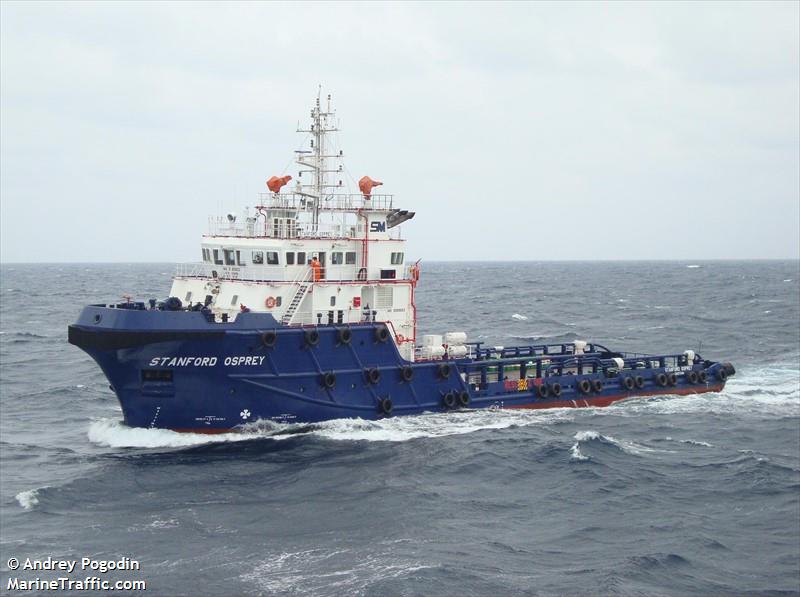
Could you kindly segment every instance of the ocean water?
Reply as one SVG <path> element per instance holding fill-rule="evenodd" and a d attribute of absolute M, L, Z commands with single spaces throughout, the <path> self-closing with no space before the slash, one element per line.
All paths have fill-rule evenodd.
<path fill-rule="evenodd" d="M 590 339 L 619 350 L 676 352 L 691 348 L 712 359 L 732 361 L 738 372 L 721 394 L 637 400 L 600 409 L 435 414 L 374 422 L 339 420 L 313 426 L 266 426 L 250 433 L 209 437 L 123 427 L 120 410 L 101 373 L 88 356 L 66 342 L 66 328 L 85 303 L 113 301 L 127 293 L 142 297 L 165 297 L 173 267 L 165 264 L 2 265 L 0 278 L 0 593 L 9 595 L 8 577 L 52 579 L 65 573 L 9 571 L 8 558 L 138 560 L 141 570 L 93 574 L 109 580 L 145 580 L 148 595 L 679 595 L 800 595 L 800 266 L 797 261 L 771 262 L 491 263 L 425 263 L 418 295 L 421 334 L 461 331 L 495 346 Z"/>

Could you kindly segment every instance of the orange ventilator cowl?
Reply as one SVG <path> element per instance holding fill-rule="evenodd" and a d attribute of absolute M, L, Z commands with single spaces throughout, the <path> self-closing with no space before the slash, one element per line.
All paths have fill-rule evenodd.
<path fill-rule="evenodd" d="M 369 198 L 372 188 L 383 184 L 382 182 L 373 180 L 367 176 L 363 176 L 359 181 L 359 188 L 365 197 Z"/>
<path fill-rule="evenodd" d="M 282 177 L 273 176 L 268 180 L 266 184 L 270 191 L 277 193 L 280 191 L 281 187 L 288 183 L 292 178 L 290 175 L 287 175 Z"/>

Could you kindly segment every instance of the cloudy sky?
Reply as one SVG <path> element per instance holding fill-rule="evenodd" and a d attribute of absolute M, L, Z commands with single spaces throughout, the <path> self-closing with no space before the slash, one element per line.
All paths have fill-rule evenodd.
<path fill-rule="evenodd" d="M 0 259 L 4 261 L 199 261 L 199 238 L 211 214 L 251 205 L 269 175 L 291 173 L 291 153 L 301 141 L 294 128 L 307 114 L 319 84 L 333 96 L 343 130 L 339 137 L 353 179 L 368 173 L 418 216 L 403 229 L 410 243 L 408 255 L 428 259 L 647 259 L 798 258 L 800 252 L 800 3 L 424 3 L 294 4 L 262 3 L 1 3 L 0 8 Z"/>

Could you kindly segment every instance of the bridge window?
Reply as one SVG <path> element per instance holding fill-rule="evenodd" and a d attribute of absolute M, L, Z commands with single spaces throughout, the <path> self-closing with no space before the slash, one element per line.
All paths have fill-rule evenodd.
<path fill-rule="evenodd" d="M 343 253 L 341 252 L 332 252 L 331 255 L 331 264 L 334 265 L 339 265 L 343 264 Z"/>
<path fill-rule="evenodd" d="M 219 255 L 219 249 L 213 249 L 214 263 L 218 265 L 222 265 L 224 263 L 223 262 Z"/>
<path fill-rule="evenodd" d="M 234 249 L 223 249 L 225 265 L 235 265 Z"/>
<path fill-rule="evenodd" d="M 404 253 L 400 252 L 395 252 L 391 253 L 391 264 L 395 265 L 402 264 L 404 260 Z"/>
<path fill-rule="evenodd" d="M 206 262 L 210 263 L 211 261 L 210 253 L 209 249 L 205 248 L 202 249 L 203 261 Z"/>
<path fill-rule="evenodd" d="M 354 265 L 356 262 L 356 252 L 346 252 L 345 255 L 345 263 L 348 265 Z"/>
<path fill-rule="evenodd" d="M 336 304 L 336 297 L 335 295 L 330 297 L 330 306 L 335 306 Z"/>
<path fill-rule="evenodd" d="M 236 250 L 235 252 L 236 258 L 236 265 L 242 266 L 240 265 L 246 265 L 242 262 L 241 257 L 241 252 L 240 250 Z"/>
<path fill-rule="evenodd" d="M 235 306 L 238 302 L 238 295 L 233 295 L 231 301 L 231 306 Z"/>
<path fill-rule="evenodd" d="M 264 261 L 264 256 L 262 251 L 253 251 L 252 254 L 252 263 L 255 265 L 263 265 Z"/>
<path fill-rule="evenodd" d="M 293 252 L 287 252 L 285 255 L 285 259 L 286 265 L 294 265 L 295 261 L 295 253 Z"/>
<path fill-rule="evenodd" d="M 297 255 L 297 263 L 298 265 L 302 265 L 306 264 L 306 252 L 298 252 Z"/>
<path fill-rule="evenodd" d="M 192 291 L 190 291 L 186 293 L 185 298 L 185 302 L 190 304 L 192 296 Z"/>
<path fill-rule="evenodd" d="M 277 296 L 276 299 L 276 306 L 280 307 L 282 303 L 282 298 L 281 296 Z"/>
<path fill-rule="evenodd" d="M 279 264 L 279 260 L 278 253 L 273 251 L 269 251 L 266 253 L 267 263 L 269 265 L 277 265 Z"/>

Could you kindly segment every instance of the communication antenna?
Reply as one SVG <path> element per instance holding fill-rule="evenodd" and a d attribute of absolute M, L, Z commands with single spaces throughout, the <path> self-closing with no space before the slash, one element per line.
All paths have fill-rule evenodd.
<path fill-rule="evenodd" d="M 320 205 L 328 190 L 338 188 L 341 184 L 333 184 L 328 182 L 328 174 L 341 172 L 341 164 L 333 168 L 328 168 L 328 160 L 339 160 L 344 157 L 342 150 L 335 154 L 328 154 L 327 134 L 339 131 L 334 123 L 335 112 L 331 108 L 331 94 L 327 95 L 326 109 L 321 108 L 321 86 L 320 84 L 314 107 L 310 110 L 311 124 L 309 129 L 301 129 L 298 124 L 297 132 L 310 133 L 312 137 L 309 150 L 297 150 L 296 162 L 300 167 L 295 192 L 307 198 L 307 208 L 312 208 L 312 229 L 314 233 L 318 231 Z M 311 173 L 311 182 L 304 184 L 300 182 L 303 172 Z"/>

